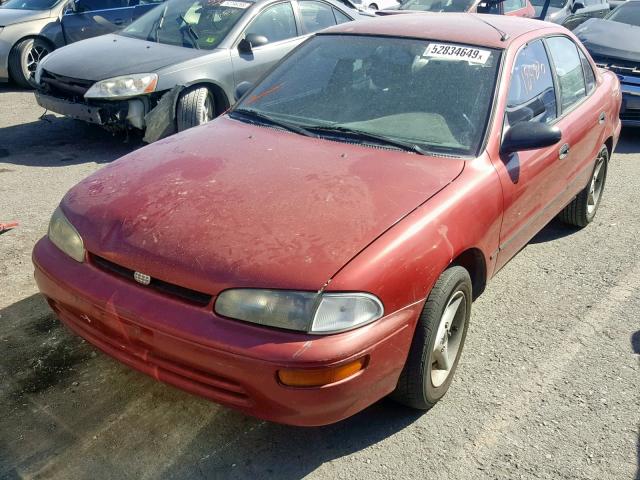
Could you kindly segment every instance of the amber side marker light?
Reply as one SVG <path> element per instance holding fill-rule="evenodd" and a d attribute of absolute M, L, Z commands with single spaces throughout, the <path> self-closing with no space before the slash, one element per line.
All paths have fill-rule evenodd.
<path fill-rule="evenodd" d="M 349 377 L 364 369 L 366 362 L 365 356 L 354 361 L 339 366 L 319 369 L 283 369 L 278 371 L 278 378 L 281 383 L 288 386 L 299 387 L 315 387 L 334 383 Z"/>

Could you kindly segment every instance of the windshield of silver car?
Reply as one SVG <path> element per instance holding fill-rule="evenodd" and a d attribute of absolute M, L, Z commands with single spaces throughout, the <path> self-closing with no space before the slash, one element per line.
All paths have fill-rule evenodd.
<path fill-rule="evenodd" d="M 350 142 L 369 143 L 415 151 L 419 153 L 441 153 L 464 156 L 477 154 L 482 143 L 491 108 L 501 51 L 485 47 L 405 38 L 347 35 L 319 35 L 304 44 L 280 64 L 252 91 L 239 102 L 231 113 L 232 117 L 247 121 L 269 121 L 273 124 L 299 133 Z"/>
<path fill-rule="evenodd" d="M 47 10 L 58 4 L 62 0 L 9 0 L 2 4 L 0 8 L 5 9 L 28 10 Z"/>
<path fill-rule="evenodd" d="M 120 32 L 121 35 L 166 44 L 199 49 L 215 49 L 253 3 L 248 1 L 230 0 L 170 0 L 145 15 Z"/>
<path fill-rule="evenodd" d="M 400 10 L 412 10 L 436 12 L 467 12 L 473 4 L 475 0 L 408 0 L 399 7 Z"/>

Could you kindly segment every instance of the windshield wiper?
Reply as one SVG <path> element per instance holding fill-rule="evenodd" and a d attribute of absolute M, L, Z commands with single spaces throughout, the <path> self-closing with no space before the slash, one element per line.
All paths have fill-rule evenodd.
<path fill-rule="evenodd" d="M 188 23 L 182 14 L 178 14 L 178 18 L 184 22 L 186 31 L 188 33 L 192 43 L 192 44 L 196 50 L 200 48 L 198 42 L 199 37 L 195 31 L 190 23 Z"/>
<path fill-rule="evenodd" d="M 309 126 L 305 127 L 310 131 L 313 132 L 341 134 L 350 138 L 360 140 L 367 143 L 372 143 L 394 147 L 400 149 L 417 153 L 423 155 L 427 155 L 426 151 L 415 143 L 396 139 L 383 135 L 370 133 L 342 126 L 334 125 L 329 125 L 325 126 Z"/>
<path fill-rule="evenodd" d="M 283 128 L 298 134 L 310 137 L 317 137 L 317 135 L 298 125 L 285 121 L 277 119 L 256 110 L 243 108 L 239 108 L 231 111 L 230 114 L 233 118 L 234 113 L 266 123 Z"/>
<path fill-rule="evenodd" d="M 165 4 L 163 9 L 161 15 L 157 21 L 156 24 L 154 31 L 154 38 L 156 43 L 159 43 L 159 30 L 162 29 L 168 6 L 169 5 Z"/>

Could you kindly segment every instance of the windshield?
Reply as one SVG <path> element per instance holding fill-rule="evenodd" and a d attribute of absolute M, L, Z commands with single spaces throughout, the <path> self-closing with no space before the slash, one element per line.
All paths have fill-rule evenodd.
<path fill-rule="evenodd" d="M 567 0 L 551 0 L 549 6 L 549 8 L 558 9 L 560 9 L 564 7 L 567 2 Z M 542 7 L 546 4 L 546 0 L 531 0 L 531 4 L 535 7 Z"/>
<path fill-rule="evenodd" d="M 628 24 L 636 26 L 640 26 L 640 2 L 629 2 L 622 5 L 615 9 L 605 18 L 609 20 Z"/>
<path fill-rule="evenodd" d="M 0 6 L 0 8 L 10 9 L 27 10 L 46 10 L 50 9 L 62 0 L 9 0 Z"/>
<path fill-rule="evenodd" d="M 399 10 L 414 10 L 436 12 L 467 12 L 474 3 L 474 0 L 408 0 L 399 7 Z"/>
<path fill-rule="evenodd" d="M 318 35 L 296 50 L 264 79 L 255 90 L 237 105 L 231 114 L 242 111 L 270 117 L 281 124 L 303 128 L 317 136 L 360 133 L 364 144 L 378 136 L 385 139 L 388 144 L 401 142 L 424 151 L 461 155 L 476 154 L 481 144 L 491 107 L 500 55 L 498 50 L 422 40 L 371 36 Z"/>
<path fill-rule="evenodd" d="M 217 47 L 247 10 L 253 3 L 248 1 L 226 0 L 169 0 L 164 6 L 160 6 L 145 15 L 120 32 L 121 35 L 172 45 L 200 49 L 213 49 Z"/>

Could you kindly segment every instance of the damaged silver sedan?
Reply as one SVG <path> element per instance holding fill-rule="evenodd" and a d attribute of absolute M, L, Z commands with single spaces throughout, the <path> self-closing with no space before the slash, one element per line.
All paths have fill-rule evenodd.
<path fill-rule="evenodd" d="M 253 82 L 311 33 L 330 26 L 354 20 L 365 15 L 332 0 L 169 0 L 119 32 L 82 41 L 60 49 L 47 56 L 39 65 L 35 77 L 38 88 L 36 95 L 38 103 L 45 109 L 102 126 L 110 130 L 145 129 L 145 140 L 151 142 L 175 132 L 205 123 L 226 110 L 234 101 L 234 89 L 243 82 Z"/>

